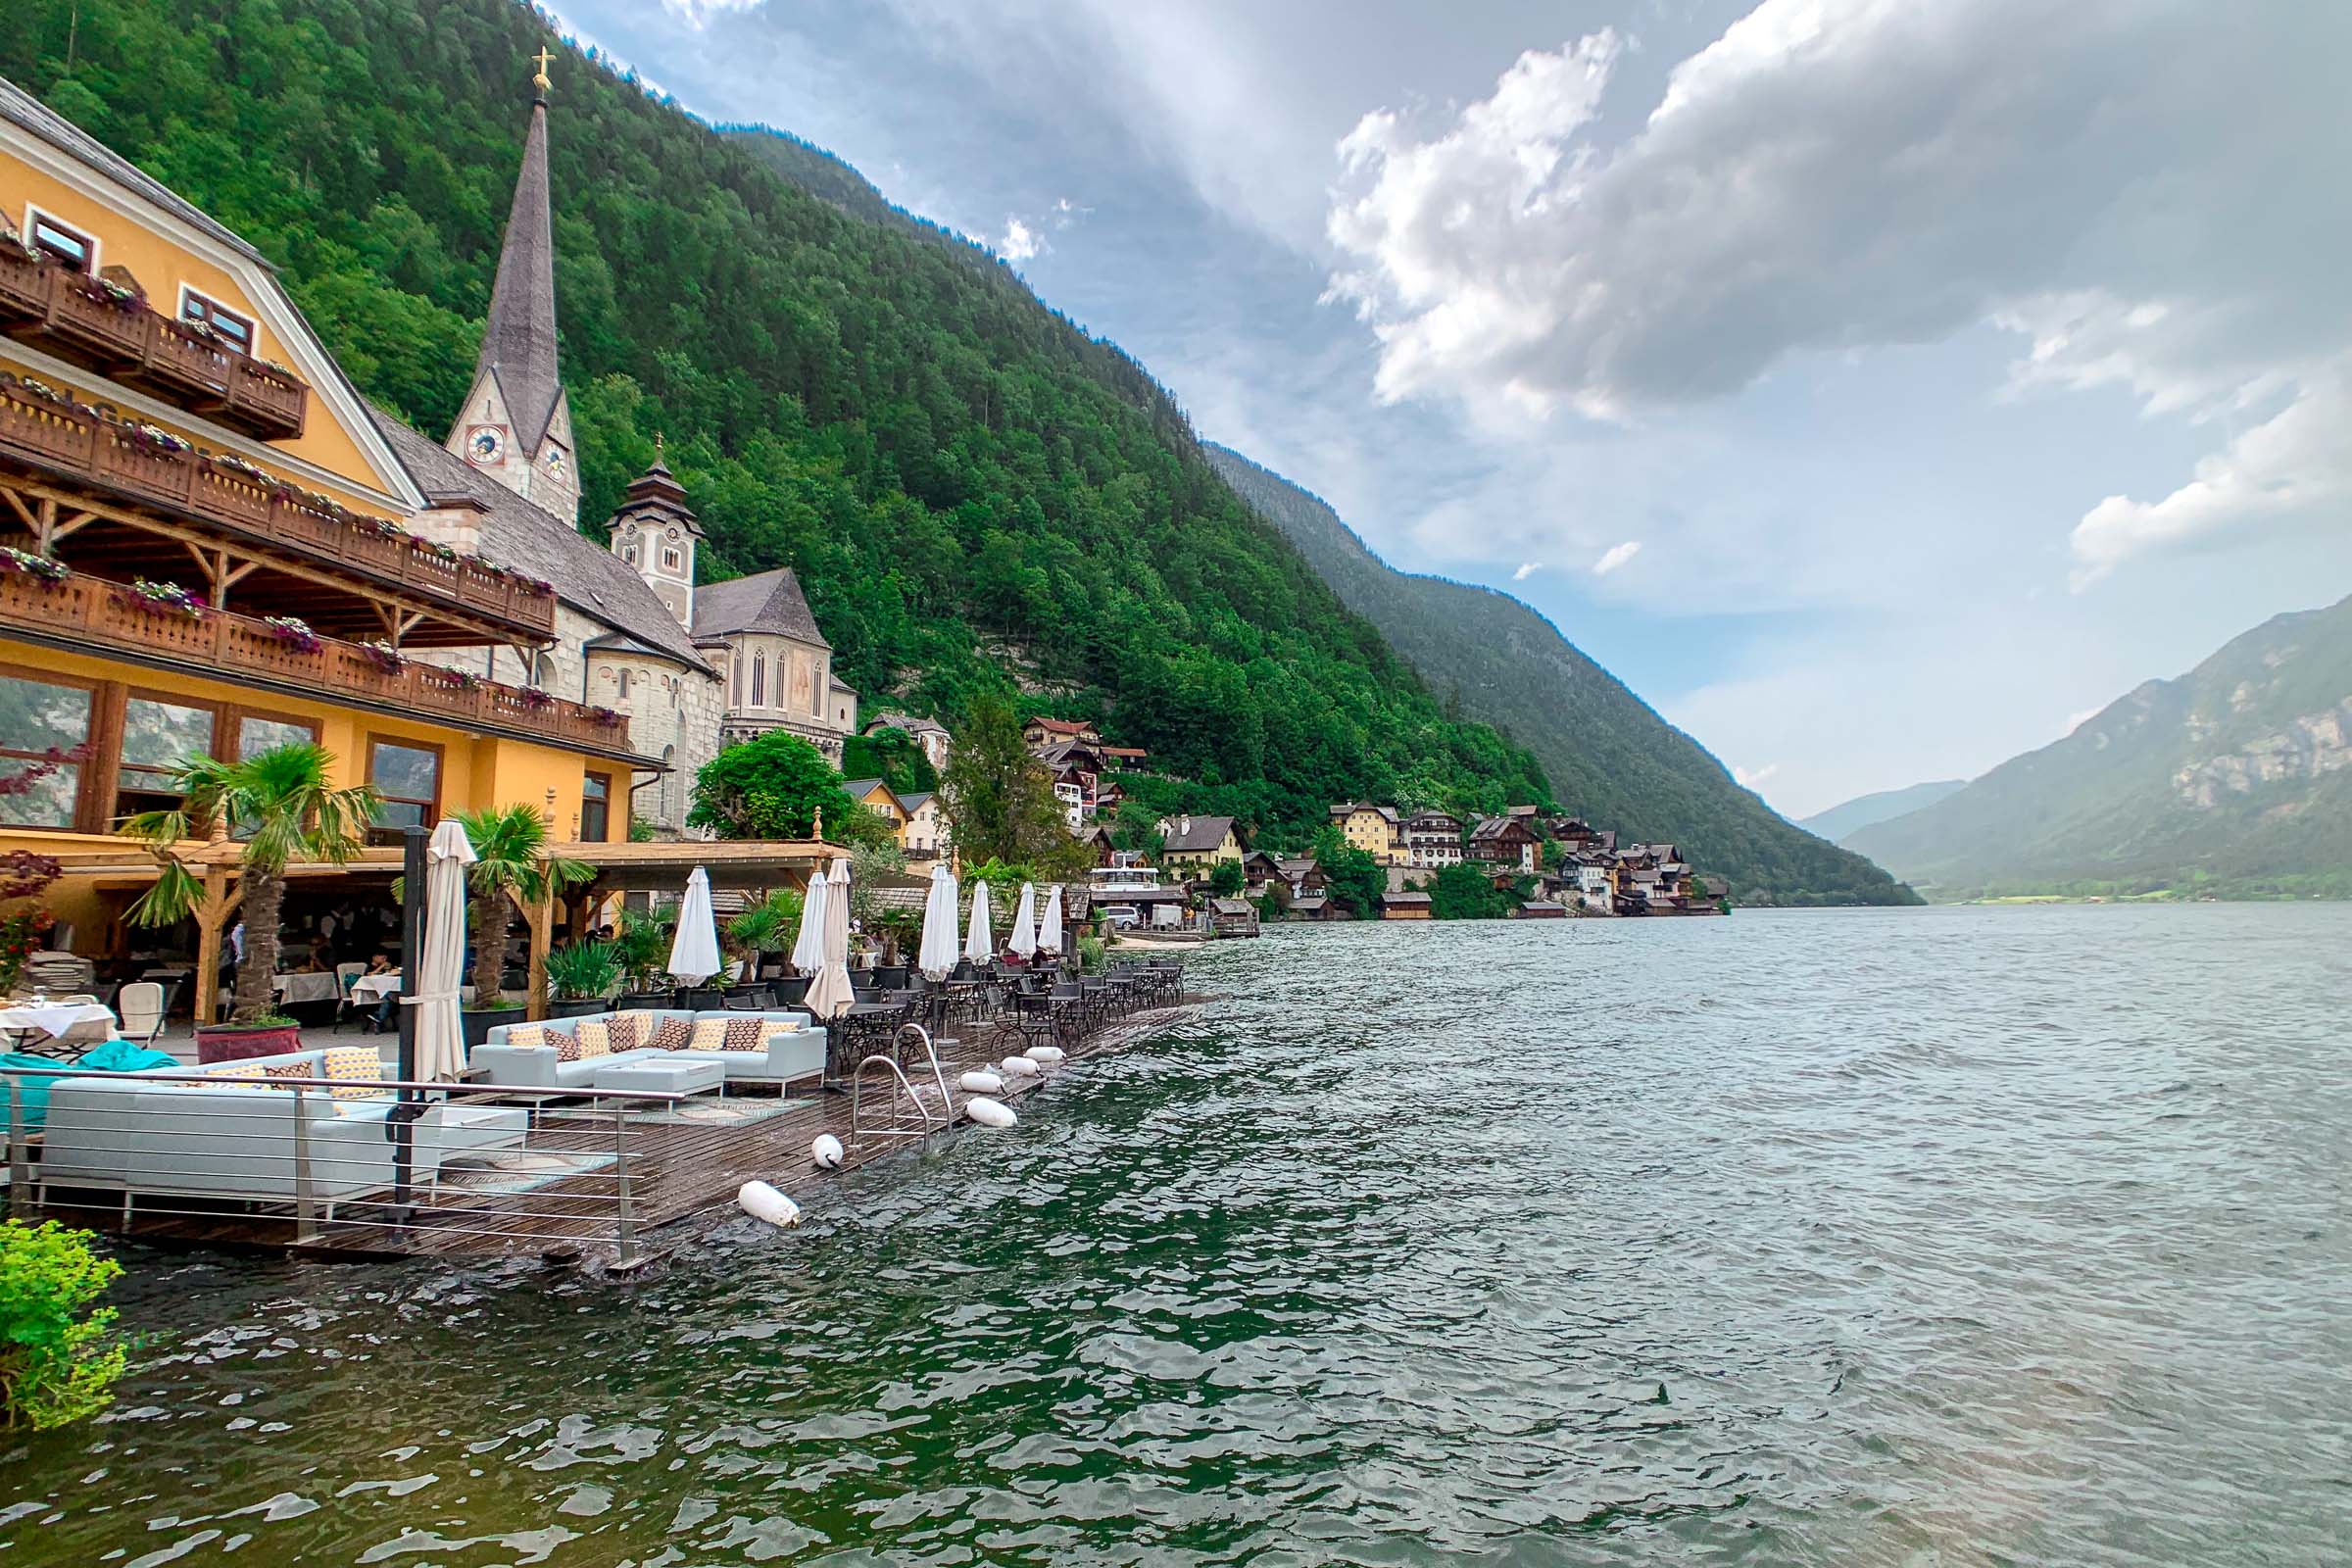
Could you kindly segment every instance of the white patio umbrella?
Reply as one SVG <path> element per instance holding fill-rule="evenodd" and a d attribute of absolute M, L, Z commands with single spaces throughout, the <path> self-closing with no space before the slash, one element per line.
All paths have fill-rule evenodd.
<path fill-rule="evenodd" d="M 994 953 L 990 897 L 987 883 L 983 880 L 975 883 L 972 897 L 967 939 L 963 948 L 964 956 L 975 965 L 988 964 Z"/>
<path fill-rule="evenodd" d="M 822 873 L 812 876 L 804 898 L 804 908 L 795 942 L 790 955 L 790 962 L 801 975 L 811 975 L 822 965 L 825 916 L 829 883 Z"/>
<path fill-rule="evenodd" d="M 828 1019 L 841 1015 L 856 1001 L 848 971 L 850 908 L 850 884 L 849 861 L 845 858 L 835 859 L 826 896 L 822 957 L 818 973 L 803 1004 L 815 1018 Z"/>
<path fill-rule="evenodd" d="M 941 980 L 954 968 L 957 957 L 957 891 L 955 877 L 944 864 L 935 864 L 926 905 L 917 959 L 917 967 L 933 981 Z"/>
<path fill-rule="evenodd" d="M 460 986 L 465 964 L 466 889 L 465 868 L 478 858 L 460 821 L 446 816 L 436 827 L 427 845 L 424 950 L 409 975 L 404 1004 L 415 1006 L 415 1074 L 422 1081 L 455 1081 L 466 1068 L 466 1055 L 460 1012 Z"/>
<path fill-rule="evenodd" d="M 1007 942 L 1008 951 L 1025 960 L 1033 956 L 1038 947 L 1034 921 L 1034 889 L 1032 884 L 1024 883 L 1021 888 L 1013 920 Z"/>
<path fill-rule="evenodd" d="M 1064 942 L 1061 885 L 1055 883 L 1051 889 L 1039 924 L 1036 941 L 1039 951 L 1057 956 L 1062 953 Z"/>
<path fill-rule="evenodd" d="M 718 973 L 722 967 L 709 880 L 706 869 L 698 864 L 690 874 L 684 894 L 667 967 L 674 977 L 691 983 Z"/>

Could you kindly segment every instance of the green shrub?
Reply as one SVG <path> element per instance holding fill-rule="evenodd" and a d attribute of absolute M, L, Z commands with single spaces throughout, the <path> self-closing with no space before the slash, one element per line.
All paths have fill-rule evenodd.
<path fill-rule="evenodd" d="M 1077 944 L 1082 972 L 1089 974 L 1099 974 L 1104 969 L 1105 945 L 1099 937 L 1090 935 L 1080 937 Z"/>
<path fill-rule="evenodd" d="M 120 1264 L 91 1250 L 92 1236 L 48 1221 L 36 1227 L 12 1220 L 0 1225 L 0 1421 L 45 1429 L 64 1425 L 106 1409 L 127 1360 L 127 1348 L 110 1337 L 116 1310 L 91 1305 L 122 1272 Z"/>

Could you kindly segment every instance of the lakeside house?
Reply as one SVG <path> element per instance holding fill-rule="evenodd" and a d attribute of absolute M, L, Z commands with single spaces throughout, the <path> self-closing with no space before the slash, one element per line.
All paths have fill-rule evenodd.
<path fill-rule="evenodd" d="M 1220 861 L 1241 862 L 1247 853 L 1236 819 L 1230 816 L 1187 816 L 1160 819 L 1155 828 L 1162 837 L 1161 862 L 1168 868 L 1204 876 Z"/>
<path fill-rule="evenodd" d="M 1380 917 L 1385 920 L 1428 920 L 1433 918 L 1433 900 L 1426 892 L 1407 890 L 1385 892 L 1379 899 Z"/>
<path fill-rule="evenodd" d="M 1462 863 L 1464 858 L 1464 824 L 1461 818 L 1439 809 L 1421 809 L 1404 816 L 1399 836 L 1405 864 L 1415 869 L 1436 870 Z"/>
<path fill-rule="evenodd" d="M 1363 802 L 1346 802 L 1333 805 L 1329 809 L 1330 823 L 1339 828 L 1346 843 L 1371 856 L 1375 861 L 1385 866 L 1399 863 L 1401 858 L 1396 840 L 1398 813 L 1396 808 Z"/>
<path fill-rule="evenodd" d="M 1533 875 L 1538 869 L 1541 841 L 1532 827 L 1530 817 L 1516 814 L 1481 817 L 1471 828 L 1466 855 L 1466 860 L 1513 872 L 1518 875 Z"/>

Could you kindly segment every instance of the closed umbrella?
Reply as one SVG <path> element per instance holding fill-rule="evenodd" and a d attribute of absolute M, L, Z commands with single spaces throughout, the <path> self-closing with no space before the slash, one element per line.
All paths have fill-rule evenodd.
<path fill-rule="evenodd" d="M 925 910 L 917 960 L 920 970 L 933 981 L 942 980 L 955 966 L 957 956 L 957 891 L 955 877 L 944 864 L 934 865 Z"/>
<path fill-rule="evenodd" d="M 718 973 L 722 967 L 709 879 L 705 868 L 697 865 L 688 877 L 667 967 L 672 976 L 691 983 Z"/>
<path fill-rule="evenodd" d="M 1032 884 L 1024 883 L 1021 889 L 1007 944 L 1007 950 L 1025 961 L 1033 956 L 1038 947 L 1034 921 L 1034 889 Z"/>
<path fill-rule="evenodd" d="M 805 1000 L 805 1004 L 816 1018 L 831 1019 L 843 1013 L 856 1001 L 848 971 L 849 925 L 850 921 L 849 863 L 845 858 L 835 859 L 826 896 L 823 952 L 817 975 Z"/>
<path fill-rule="evenodd" d="M 822 964 L 826 906 L 829 885 L 825 876 L 820 873 L 812 877 L 806 894 L 800 927 L 790 955 L 790 960 L 797 973 L 811 976 Z"/>
<path fill-rule="evenodd" d="M 421 1081 L 455 1081 L 466 1068 L 466 1056 L 460 1013 L 460 985 L 465 963 L 466 892 L 465 868 L 478 858 L 460 821 L 446 816 L 436 827 L 427 846 L 425 935 L 421 958 L 415 963 L 404 1004 L 415 1006 L 415 1070 Z M 480 940 L 492 940 L 492 934 L 482 934 Z"/>
<path fill-rule="evenodd" d="M 1040 918 L 1036 945 L 1040 951 L 1055 956 L 1061 954 L 1064 943 L 1061 885 L 1055 884 L 1051 888 L 1043 913 Z"/>
<path fill-rule="evenodd" d="M 975 883 L 971 904 L 967 940 L 964 947 L 964 956 L 975 965 L 983 965 L 989 962 L 994 953 L 990 897 L 987 883 L 983 880 Z"/>

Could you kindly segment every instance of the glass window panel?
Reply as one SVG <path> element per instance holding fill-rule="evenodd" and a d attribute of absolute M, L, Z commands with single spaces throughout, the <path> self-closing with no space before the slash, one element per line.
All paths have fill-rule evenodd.
<path fill-rule="evenodd" d="M 125 704 L 122 760 L 125 766 L 155 769 L 171 768 L 198 755 L 210 755 L 216 714 L 210 710 L 134 697 Z"/>
<path fill-rule="evenodd" d="M 405 827 L 411 825 L 423 825 L 425 808 L 421 804 L 386 800 L 381 804 L 376 818 L 377 824 L 392 827 Z"/>
<path fill-rule="evenodd" d="M 241 760 L 248 760 L 265 752 L 287 744 L 310 743 L 316 740 L 316 733 L 310 725 L 247 716 L 241 719 L 239 727 L 239 751 Z"/>
<path fill-rule="evenodd" d="M 378 790 L 386 796 L 428 801 L 435 797 L 439 757 L 434 752 L 378 741 L 373 748 L 371 778 Z"/>
<path fill-rule="evenodd" d="M 16 826 L 64 828 L 73 826 L 81 769 L 75 764 L 65 764 L 33 781 L 24 793 L 0 798 L 0 820 Z M 0 775 L 15 775 L 28 765 L 21 760 L 0 758 Z"/>
<path fill-rule="evenodd" d="M 87 740 L 92 693 L 82 687 L 56 685 L 14 677 L 0 677 L 0 751 L 41 753 L 49 749 L 70 750 Z"/>

